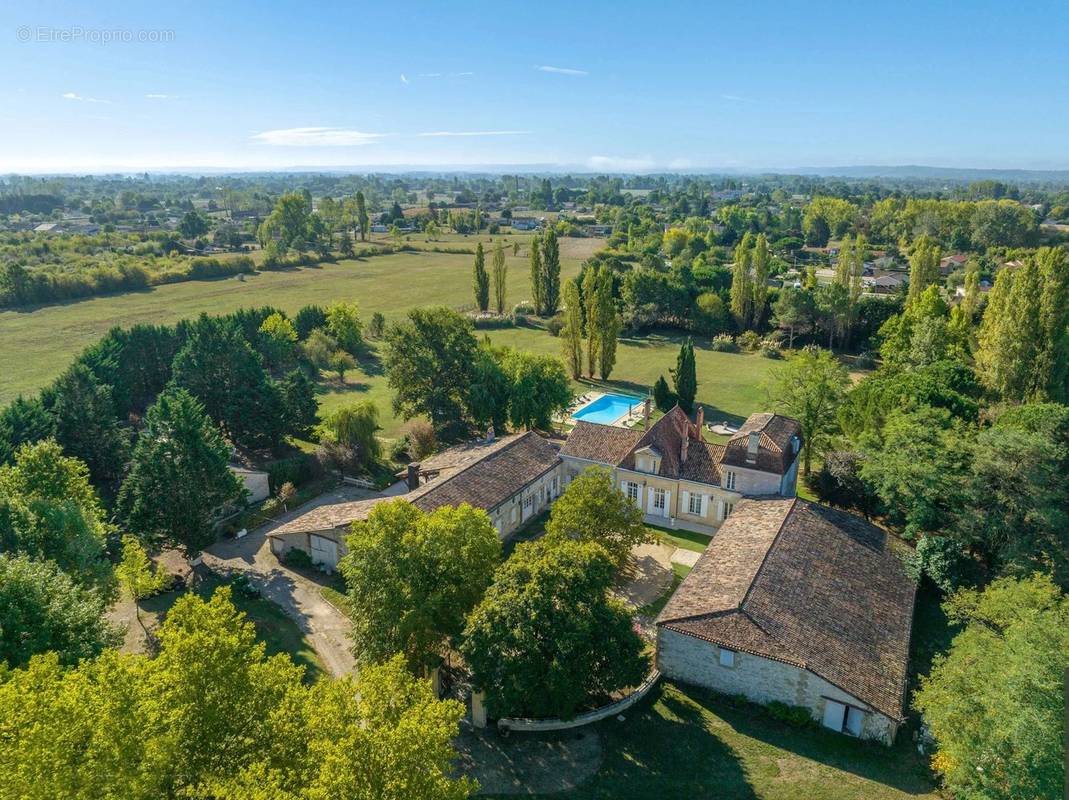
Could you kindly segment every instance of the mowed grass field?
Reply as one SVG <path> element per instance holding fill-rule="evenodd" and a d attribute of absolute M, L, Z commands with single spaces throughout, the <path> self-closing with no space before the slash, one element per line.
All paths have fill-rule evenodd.
<path fill-rule="evenodd" d="M 457 309 L 472 307 L 472 255 L 423 251 L 392 254 L 233 278 L 166 285 L 144 291 L 100 297 L 28 310 L 0 312 L 0 405 L 20 394 L 33 394 L 59 375 L 80 351 L 100 338 L 109 328 L 140 323 L 167 324 L 204 313 L 222 314 L 244 307 L 271 305 L 292 313 L 310 303 L 324 305 L 341 300 L 358 302 L 365 323 L 375 311 L 383 314 L 388 322 L 399 319 L 411 308 L 440 303 Z M 695 341 L 700 400 L 707 404 L 706 420 L 739 419 L 766 405 L 762 385 L 775 362 L 758 356 L 712 352 L 703 339 Z M 616 368 L 607 387 L 643 395 L 662 373 L 668 378 L 682 336 L 656 333 L 641 338 L 621 340 Z M 374 353 L 361 370 L 349 373 L 344 384 L 324 376 L 320 403 L 324 411 L 355 399 L 371 398 L 380 408 L 383 437 L 396 437 L 403 424 L 390 409 L 391 392 Z M 407 242 L 416 247 L 472 247 L 481 240 L 488 251 L 497 238 L 506 244 L 509 306 L 530 297 L 527 254 L 529 236 L 463 237 L 452 235 L 434 243 L 413 235 Z M 493 342 L 557 356 L 561 342 L 539 328 L 528 327 L 487 331 Z M 581 261 L 603 245 L 603 239 L 561 239 L 563 279 L 577 275 Z M 520 255 L 512 256 L 512 242 L 521 241 Z M 591 384 L 576 384 L 577 391 L 591 389 Z"/>

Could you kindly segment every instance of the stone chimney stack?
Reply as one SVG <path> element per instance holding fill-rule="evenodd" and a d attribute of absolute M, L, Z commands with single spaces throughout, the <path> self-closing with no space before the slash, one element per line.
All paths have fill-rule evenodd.
<path fill-rule="evenodd" d="M 694 438 L 700 441 L 704 439 L 703 431 L 704 427 L 704 406 L 699 405 L 696 414 L 694 429 Z"/>
<path fill-rule="evenodd" d="M 644 430 L 648 430 L 650 425 L 651 407 L 651 400 L 648 396 L 643 403 L 643 426 Z"/>
<path fill-rule="evenodd" d="M 751 431 L 748 435 L 747 462 L 754 463 L 757 461 L 760 443 L 760 439 L 761 435 L 759 431 Z"/>
<path fill-rule="evenodd" d="M 410 492 L 420 487 L 419 478 L 421 466 L 420 462 L 413 462 L 408 464 L 406 478 L 406 484 Z"/>
<path fill-rule="evenodd" d="M 682 440 L 681 445 L 680 459 L 681 465 L 686 464 L 688 453 L 690 436 L 684 436 Z"/>

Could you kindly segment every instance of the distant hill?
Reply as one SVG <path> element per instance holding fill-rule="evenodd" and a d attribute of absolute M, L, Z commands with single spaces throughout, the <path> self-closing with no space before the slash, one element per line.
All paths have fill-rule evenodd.
<path fill-rule="evenodd" d="M 988 169 L 941 167 L 914 165 L 882 166 L 871 165 L 858 166 L 789 168 L 769 171 L 780 174 L 814 175 L 824 177 L 865 178 L 907 178 L 940 179 L 959 181 L 994 180 L 1016 183 L 1039 182 L 1069 182 L 1069 170 Z"/>

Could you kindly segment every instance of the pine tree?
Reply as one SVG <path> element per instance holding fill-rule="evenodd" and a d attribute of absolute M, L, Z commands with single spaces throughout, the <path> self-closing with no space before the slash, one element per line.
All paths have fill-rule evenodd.
<path fill-rule="evenodd" d="M 545 316 L 554 316 L 558 310 L 560 298 L 560 266 L 559 243 L 555 230 L 550 226 L 545 235 L 543 242 L 542 271 L 542 298 Z"/>
<path fill-rule="evenodd" d="M 228 468 L 229 449 L 199 401 L 183 389 L 171 389 L 162 394 L 146 414 L 146 425 L 135 448 L 129 471 L 118 495 L 117 510 L 126 527 L 149 539 L 183 546 L 192 555 L 214 540 L 213 516 L 218 508 L 242 495 L 242 485 Z"/>
<path fill-rule="evenodd" d="M 575 278 L 565 282 L 564 293 L 564 309 L 565 323 L 560 333 L 564 358 L 573 379 L 578 379 L 582 373 L 582 345 L 583 323 L 579 284 Z"/>
<path fill-rule="evenodd" d="M 913 244 L 910 256 L 910 273 L 907 303 L 911 303 L 922 294 L 927 287 L 937 282 L 939 278 L 940 249 L 938 243 L 926 235 L 921 235 Z"/>
<path fill-rule="evenodd" d="M 770 255 L 767 237 L 762 233 L 757 236 L 752 255 L 753 273 L 753 316 L 755 329 L 760 329 L 763 323 L 768 294 L 768 280 L 770 268 Z"/>
<path fill-rule="evenodd" d="M 540 237 L 536 235 L 532 239 L 530 243 L 530 277 L 532 297 L 532 301 L 536 315 L 542 316 L 544 307 L 543 290 L 544 284 L 541 257 L 541 244 Z"/>
<path fill-rule="evenodd" d="M 735 249 L 730 296 L 730 308 L 740 330 L 745 330 L 749 328 L 752 320 L 753 298 L 751 270 L 753 251 L 753 236 L 748 231 Z"/>
<path fill-rule="evenodd" d="M 492 282 L 496 313 L 500 315 L 504 313 L 506 301 L 506 290 L 507 268 L 504 248 L 502 243 L 498 241 L 493 252 L 492 263 Z"/>
<path fill-rule="evenodd" d="M 483 246 L 480 241 L 476 248 L 473 272 L 473 279 L 475 300 L 477 308 L 481 312 L 487 311 L 489 304 L 489 287 L 490 279 L 485 267 L 485 256 Z"/>
<path fill-rule="evenodd" d="M 695 359 L 692 341 L 688 339 L 681 347 L 678 355 L 676 368 L 672 372 L 675 390 L 680 407 L 688 414 L 692 413 L 697 390 L 696 371 Z"/>

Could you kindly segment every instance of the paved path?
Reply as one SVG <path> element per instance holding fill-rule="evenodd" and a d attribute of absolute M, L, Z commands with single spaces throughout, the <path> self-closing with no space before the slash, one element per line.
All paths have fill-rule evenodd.
<path fill-rule="evenodd" d="M 692 567 L 696 564 L 702 553 L 682 548 L 677 548 L 671 557 L 671 563 Z"/>
<path fill-rule="evenodd" d="M 352 628 L 347 617 L 323 599 L 320 589 L 329 582 L 325 579 L 319 581 L 294 571 L 281 564 L 271 551 L 266 533 L 297 515 L 323 503 L 374 497 L 374 493 L 349 487 L 342 487 L 319 498 L 265 526 L 250 532 L 244 538 L 220 540 L 204 552 L 204 564 L 215 571 L 235 571 L 247 573 L 260 589 L 264 597 L 278 604 L 300 627 L 319 657 L 325 670 L 334 677 L 353 672 L 355 662 L 350 651 L 349 633 Z"/>

